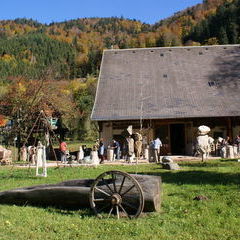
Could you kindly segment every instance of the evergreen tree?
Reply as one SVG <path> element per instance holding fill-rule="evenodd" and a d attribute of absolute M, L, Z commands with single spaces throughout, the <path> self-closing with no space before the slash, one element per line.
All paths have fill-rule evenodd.
<path fill-rule="evenodd" d="M 236 44 L 238 41 L 238 27 L 236 23 L 232 22 L 228 27 L 227 33 L 230 45 L 231 44 Z"/>
<path fill-rule="evenodd" d="M 219 43 L 222 44 L 228 44 L 229 42 L 228 37 L 226 31 L 227 30 L 223 27 L 221 27 L 219 31 L 218 40 L 219 38 Z"/>

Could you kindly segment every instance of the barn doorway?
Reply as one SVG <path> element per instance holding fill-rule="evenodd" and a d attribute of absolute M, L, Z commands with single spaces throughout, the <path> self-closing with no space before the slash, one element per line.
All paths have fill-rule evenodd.
<path fill-rule="evenodd" d="M 171 149 L 171 153 L 174 155 L 184 155 L 185 153 L 185 124 L 170 124 L 170 135 Z"/>
<path fill-rule="evenodd" d="M 162 143 L 162 144 L 160 155 L 165 155 L 169 154 L 170 150 L 169 143 L 169 126 L 168 124 L 164 124 L 159 126 L 158 126 L 155 131 L 155 138 L 160 138 L 160 139 Z"/>

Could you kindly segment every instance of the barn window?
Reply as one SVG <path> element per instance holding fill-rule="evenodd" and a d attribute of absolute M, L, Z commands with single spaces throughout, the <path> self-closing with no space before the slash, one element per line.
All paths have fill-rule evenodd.
<path fill-rule="evenodd" d="M 214 86 L 218 86 L 220 84 L 218 82 L 214 81 L 209 81 L 208 84 L 210 87 Z"/>

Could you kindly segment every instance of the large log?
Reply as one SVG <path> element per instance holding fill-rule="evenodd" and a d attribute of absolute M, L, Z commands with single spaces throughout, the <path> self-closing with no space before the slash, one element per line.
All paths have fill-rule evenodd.
<path fill-rule="evenodd" d="M 32 205 L 43 206 L 52 206 L 71 209 L 90 208 L 89 199 L 90 188 L 95 179 L 81 179 L 79 180 L 74 180 L 66 181 L 56 184 L 40 185 L 22 188 L 6 191 L 0 192 L 0 204 Z M 144 212 L 151 212 L 160 210 L 161 200 L 161 177 L 156 176 L 144 175 L 131 175 L 137 180 L 142 188 L 144 196 Z M 130 199 L 136 196 L 129 194 L 127 197 Z"/>

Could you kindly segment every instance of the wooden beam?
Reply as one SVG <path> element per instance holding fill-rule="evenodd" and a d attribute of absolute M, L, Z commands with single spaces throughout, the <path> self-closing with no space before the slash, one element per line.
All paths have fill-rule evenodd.
<path fill-rule="evenodd" d="M 229 136 L 231 141 L 233 140 L 233 132 L 232 125 L 232 121 L 231 117 L 228 117 L 227 120 L 227 136 Z"/>

